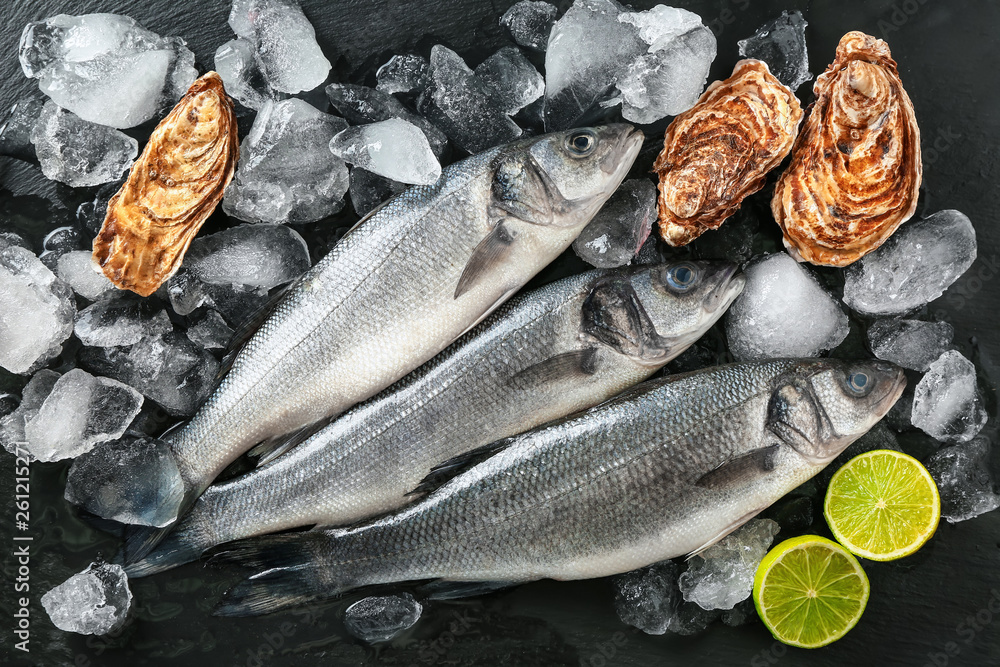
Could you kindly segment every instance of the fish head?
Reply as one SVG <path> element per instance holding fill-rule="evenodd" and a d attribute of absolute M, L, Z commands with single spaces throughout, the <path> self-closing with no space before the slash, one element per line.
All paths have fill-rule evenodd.
<path fill-rule="evenodd" d="M 522 144 L 513 144 L 516 148 L 499 156 L 493 186 L 493 202 L 507 214 L 537 224 L 582 228 L 597 212 L 623 181 L 639 152 L 645 135 L 629 124 L 613 124 L 606 126 L 568 130 L 544 135 L 527 140 Z"/>
<path fill-rule="evenodd" d="M 784 375 L 772 394 L 768 409 L 768 428 L 811 464 L 822 466 L 828 463 L 878 422 L 891 408 L 903 392 L 906 382 L 903 370 L 894 364 L 879 360 L 846 361 L 827 359 L 806 362 Z"/>
<path fill-rule="evenodd" d="M 655 265 L 643 266 L 601 278 L 596 282 L 583 306 L 583 335 L 593 338 L 644 365 L 659 367 L 675 358 L 701 337 L 722 315 L 741 292 L 746 281 L 735 263 L 718 261 L 676 261 Z"/>

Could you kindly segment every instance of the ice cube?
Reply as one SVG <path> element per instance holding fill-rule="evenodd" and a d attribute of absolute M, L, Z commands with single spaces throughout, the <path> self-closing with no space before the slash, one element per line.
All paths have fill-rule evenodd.
<path fill-rule="evenodd" d="M 224 44 L 217 49 L 214 57 L 215 69 L 222 79 L 226 93 L 247 107 L 256 110 L 261 109 L 268 100 L 276 100 L 280 97 L 270 86 L 264 77 L 256 60 L 252 43 L 241 37 Z"/>
<path fill-rule="evenodd" d="M 0 155 L 5 155 L 28 161 L 33 161 L 37 159 L 36 153 L 30 138 L 31 132 L 35 125 L 45 102 L 41 97 L 30 96 L 20 99 L 11 109 L 10 114 L 6 121 L 0 128 Z"/>
<path fill-rule="evenodd" d="M 967 442 L 977 435 L 987 421 L 987 414 L 978 390 L 975 366 L 958 351 L 950 350 L 931 363 L 927 372 L 915 388 L 911 417 L 912 424 L 938 440 L 957 442 Z"/>
<path fill-rule="evenodd" d="M 803 83 L 813 78 L 809 69 L 805 30 L 808 24 L 798 10 L 782 12 L 781 16 L 762 25 L 754 35 L 738 42 L 740 56 L 765 62 L 773 75 L 794 92 Z"/>
<path fill-rule="evenodd" d="M 268 289 L 230 283 L 222 284 L 212 284 L 203 282 L 191 273 L 183 270 L 171 278 L 166 287 L 166 295 L 174 312 L 180 315 L 189 315 L 201 306 L 208 306 L 218 311 L 233 328 L 237 328 L 255 316 L 268 301 Z"/>
<path fill-rule="evenodd" d="M 407 185 L 396 182 L 360 168 L 354 167 L 351 171 L 350 196 L 354 209 L 358 216 L 364 217 L 378 205 L 405 190 Z"/>
<path fill-rule="evenodd" d="M 612 581 L 615 591 L 615 608 L 622 622 L 637 628 L 648 634 L 661 635 L 667 632 L 676 616 L 681 597 L 677 584 L 677 564 L 668 560 L 614 577 Z"/>
<path fill-rule="evenodd" d="M 185 258 L 184 268 L 203 283 L 224 285 L 237 284 L 266 290 L 295 279 L 310 267 L 310 259 L 306 242 L 295 230 L 281 225 L 267 224 L 244 224 L 210 235 L 196 238 L 192 243 Z"/>
<path fill-rule="evenodd" d="M 924 464 L 936 482 L 940 494 L 942 516 L 951 523 L 957 523 L 994 510 L 1000 507 L 1000 496 L 997 492 L 995 479 L 990 468 L 990 442 L 984 437 L 976 437 L 971 441 L 942 448 L 930 456 Z"/>
<path fill-rule="evenodd" d="M 89 238 L 85 239 L 79 228 L 75 226 L 63 226 L 50 231 L 43 240 L 43 251 L 37 258 L 56 274 L 58 270 L 58 260 L 65 254 L 71 251 L 78 250 L 85 246 L 89 246 L 91 242 Z"/>
<path fill-rule="evenodd" d="M 89 300 L 94 301 L 115 287 L 108 278 L 93 265 L 91 251 L 79 250 L 65 253 L 59 257 L 57 264 L 57 275 L 65 282 L 79 295 Z"/>
<path fill-rule="evenodd" d="M 778 357 L 812 357 L 825 350 L 833 349 L 845 339 L 849 331 L 848 319 L 837 303 L 808 271 L 784 252 L 766 256 L 748 266 L 745 272 L 747 280 L 746 286 L 726 315 L 726 332 L 732 354 L 740 361 Z"/>
<path fill-rule="evenodd" d="M 426 85 L 426 75 L 429 64 L 426 58 L 418 55 L 407 54 L 393 56 L 376 71 L 376 89 L 387 94 L 400 93 L 419 93 Z"/>
<path fill-rule="evenodd" d="M 6 450 L 13 454 L 18 454 L 18 449 L 22 449 L 22 454 L 27 454 L 27 441 L 25 433 L 25 424 L 34 419 L 52 389 L 61 376 L 57 372 L 47 369 L 43 369 L 35 373 L 23 389 L 20 402 L 16 409 L 0 418 L 0 442 Z"/>
<path fill-rule="evenodd" d="M 53 461 L 76 457 L 91 450 L 96 444 L 121 437 L 141 408 L 143 400 L 141 395 L 133 389 L 112 379 L 93 376 L 80 369 L 72 369 L 56 381 L 36 412 L 24 422 L 24 447 L 35 460 Z"/>
<path fill-rule="evenodd" d="M 710 66 L 716 55 L 716 39 L 697 15 L 686 10 L 659 5 L 645 12 L 629 12 L 613 0 L 578 0 L 553 26 L 546 55 L 545 126 L 549 131 L 572 127 L 596 109 L 623 102 L 623 117 L 634 122 L 650 123 L 667 115 L 675 115 L 691 107 L 703 90 Z"/>
<path fill-rule="evenodd" d="M 421 130 L 407 121 L 397 118 L 392 118 L 384 121 L 349 127 L 336 135 L 329 144 L 330 151 L 348 163 L 393 180 L 404 183 L 426 185 L 436 182 L 441 174 L 441 167 Z"/>
<path fill-rule="evenodd" d="M 550 33 L 558 11 L 557 7 L 547 2 L 531 0 L 522 0 L 509 8 L 501 17 L 500 24 L 509 31 L 513 40 L 521 46 L 541 52 L 546 50 Z"/>
<path fill-rule="evenodd" d="M 919 221 L 905 224 L 879 248 L 847 267 L 845 273 L 844 302 L 856 312 L 871 315 L 892 315 L 912 311 L 937 298 L 974 263 L 977 255 L 976 235 L 970 220 L 957 210 L 943 210 Z"/>
<path fill-rule="evenodd" d="M 45 103 L 30 136 L 43 172 L 46 177 L 74 187 L 87 187 L 118 180 L 134 161 L 138 153 L 138 144 L 136 140 L 115 129 L 84 120 L 49 100 Z"/>
<path fill-rule="evenodd" d="M 495 106 L 494 93 L 467 65 L 457 53 L 441 45 L 435 45 L 431 51 L 428 86 L 418 101 L 418 108 L 425 117 L 444 132 L 454 143 L 467 152 L 474 154 L 496 145 L 507 143 L 521 136 L 522 132 L 515 122 Z"/>
<path fill-rule="evenodd" d="M 84 120 L 117 128 L 129 128 L 148 120 L 180 98 L 197 77 L 193 55 L 181 38 L 164 38 L 145 29 L 128 16 L 101 13 L 73 16 L 62 14 L 43 20 L 28 23 L 21 36 L 19 56 L 25 76 L 38 79 L 39 88 L 57 104 Z"/>
<path fill-rule="evenodd" d="M 946 322 L 926 322 L 914 320 L 879 319 L 868 328 L 868 342 L 875 356 L 912 370 L 927 371 L 930 364 L 948 349 L 954 336 L 954 328 Z"/>
<path fill-rule="evenodd" d="M 731 609 L 739 602 L 749 597 L 757 568 L 780 529 L 777 523 L 769 519 L 754 519 L 749 522 L 690 560 L 688 569 L 680 575 L 678 583 L 685 600 L 696 603 L 705 610 L 722 609 Z"/>
<path fill-rule="evenodd" d="M 45 593 L 41 598 L 42 605 L 54 625 L 62 631 L 93 635 L 105 635 L 124 626 L 132 599 L 126 574 L 121 566 L 98 561 L 90 564 L 86 570 L 72 576 L 63 583 Z"/>
<path fill-rule="evenodd" d="M 649 235 L 652 224 L 657 215 L 657 194 L 655 186 L 647 179 L 634 179 L 624 182 L 581 233 L 573 244 L 573 248 L 577 255 L 593 266 L 600 268 L 611 268 L 628 264 L 637 254 Z"/>
<path fill-rule="evenodd" d="M 491 104 L 504 113 L 511 116 L 543 96 L 545 80 L 517 47 L 504 47 L 486 59 L 474 70 L 475 74 L 486 87 L 490 95 Z"/>
<path fill-rule="evenodd" d="M 76 309 L 71 289 L 59 279 L 30 251 L 0 239 L 0 366 L 14 373 L 26 374 L 42 366 L 61 352 L 63 343 L 72 332 Z"/>
<path fill-rule="evenodd" d="M 250 132 L 241 144 L 240 159 L 235 177 L 226 190 L 223 201 L 223 210 L 229 215 L 249 222 L 292 223 L 314 222 L 337 212 L 343 207 L 343 197 L 348 188 L 349 177 L 346 165 L 329 151 L 328 145 L 333 136 L 347 127 L 343 119 L 323 113 L 298 98 L 278 102 L 267 102 L 257 115 Z"/>
<path fill-rule="evenodd" d="M 325 81 L 332 67 L 316 41 L 315 30 L 295 0 L 233 0 L 229 23 L 237 35 L 252 44 L 254 54 L 263 75 L 274 89 L 286 93 L 295 93 L 312 90 Z"/>
<path fill-rule="evenodd" d="M 414 625 L 419 620 L 423 606 L 409 594 L 366 597 L 352 604 L 344 611 L 344 626 L 350 634 L 369 643 L 388 641 Z"/>
<path fill-rule="evenodd" d="M 75 320 L 74 332 L 84 345 L 100 347 L 132 346 L 145 336 L 164 334 L 174 329 L 164 309 L 155 306 L 152 301 L 137 296 L 130 292 L 120 292 L 116 290 L 77 313 Z"/>
<path fill-rule="evenodd" d="M 387 120 L 393 118 L 399 118 L 415 125 L 424 133 L 435 156 L 440 160 L 445 155 L 448 140 L 444 133 L 425 118 L 413 113 L 394 97 L 386 92 L 358 85 L 334 83 L 326 87 L 326 93 L 331 103 L 346 120 L 353 125 L 359 125 Z"/>
<path fill-rule="evenodd" d="M 209 353 L 182 334 L 172 332 L 165 334 L 145 337 L 131 347 L 97 348 L 84 348 L 79 354 L 80 364 L 94 372 L 114 378 L 134 388 L 175 416 L 190 416 L 211 391 L 220 363 Z"/>
<path fill-rule="evenodd" d="M 209 309 L 202 319 L 196 324 L 190 327 L 186 332 L 189 339 L 193 342 L 207 349 L 226 349 L 233 335 L 233 331 L 218 312 Z"/>

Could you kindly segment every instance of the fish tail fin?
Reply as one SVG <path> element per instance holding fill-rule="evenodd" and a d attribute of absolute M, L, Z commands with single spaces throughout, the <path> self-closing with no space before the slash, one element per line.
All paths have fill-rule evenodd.
<path fill-rule="evenodd" d="M 265 614 L 289 607 L 329 598 L 355 587 L 374 582 L 366 581 L 365 571 L 371 569 L 371 562 L 353 560 L 351 554 L 356 551 L 353 539 L 338 539 L 335 531 L 309 531 L 265 536 L 227 544 L 214 551 L 210 561 L 213 565 L 223 563 L 254 569 L 257 573 L 230 589 L 213 613 L 222 616 L 251 616 Z"/>
<path fill-rule="evenodd" d="M 74 461 L 68 475 L 65 493 L 66 500 L 97 516 L 126 524 L 162 529 L 173 523 L 197 494 L 183 479 L 170 446 L 160 439 L 144 437 L 127 437 L 119 440 L 104 443 Z M 157 537 L 151 533 L 143 537 L 133 536 L 134 547 L 152 548 Z"/>

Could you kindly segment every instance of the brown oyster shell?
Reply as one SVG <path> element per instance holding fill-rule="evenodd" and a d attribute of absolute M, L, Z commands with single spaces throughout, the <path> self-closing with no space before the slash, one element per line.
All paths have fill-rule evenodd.
<path fill-rule="evenodd" d="M 171 112 L 157 125 L 141 155 L 132 167 L 127 181 L 110 201 L 102 229 L 93 242 L 93 260 L 117 287 L 148 296 L 177 271 L 190 242 L 217 205 L 234 173 L 239 151 L 234 105 L 225 93 L 222 81 L 217 73 L 210 72 L 195 81 Z"/>
<path fill-rule="evenodd" d="M 802 116 L 801 106 L 793 93 L 770 73 L 766 64 L 757 60 L 749 59 L 738 62 L 728 80 L 712 82 L 695 106 L 675 118 L 666 131 L 663 150 L 653 166 L 659 177 L 659 223 L 661 236 L 672 246 L 686 245 L 707 230 L 716 229 L 739 208 L 744 198 L 757 191 L 764 185 L 766 174 L 780 163 L 792 148 Z"/>
<path fill-rule="evenodd" d="M 791 163 L 778 181 L 772 201 L 772 213 L 784 232 L 784 244 L 794 258 L 820 265 L 846 266 L 878 247 L 915 212 L 922 172 L 919 132 L 912 104 L 901 82 L 887 43 L 858 31 L 848 33 L 840 40 L 835 60 L 814 84 L 816 102 L 793 149 Z"/>

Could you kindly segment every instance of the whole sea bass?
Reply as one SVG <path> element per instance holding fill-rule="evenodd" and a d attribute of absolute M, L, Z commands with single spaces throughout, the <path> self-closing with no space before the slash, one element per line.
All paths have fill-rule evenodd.
<path fill-rule="evenodd" d="M 473 449 L 596 404 L 641 381 L 685 350 L 719 319 L 746 283 L 731 262 L 677 262 L 615 271 L 594 271 L 570 277 L 515 298 L 436 358 L 365 404 L 356 407 L 276 460 L 232 481 L 209 488 L 157 550 L 127 569 L 129 576 L 145 576 L 195 559 L 207 548 L 226 541 L 307 525 L 344 525 L 398 508 L 414 499 L 409 495 L 436 464 Z"/>
<path fill-rule="evenodd" d="M 647 382 L 590 411 L 489 446 L 493 454 L 449 481 L 420 502 L 393 515 L 354 527 L 257 538 L 233 545 L 215 558 L 263 570 L 230 590 L 218 613 L 225 615 L 259 614 L 371 584 L 433 579 L 495 586 L 548 578 L 567 580 L 607 576 L 705 549 L 815 474 L 887 413 L 906 385 L 902 370 L 888 362 L 812 359 L 762 361 L 718 367 Z"/>
<path fill-rule="evenodd" d="M 328 255 L 298 280 L 237 354 L 229 372 L 191 421 L 169 438 L 169 448 L 155 464 L 131 468 L 95 457 L 76 461 L 70 479 L 74 500 L 92 513 L 126 523 L 166 527 L 231 462 L 260 441 L 291 432 L 338 413 L 371 396 L 428 360 L 517 291 L 524 283 L 566 249 L 625 177 L 641 146 L 642 133 L 626 124 L 548 134 L 495 148 L 446 167 L 436 184 L 410 188 L 369 215 L 343 238 Z M 103 475 L 107 480 L 99 485 L 91 481 Z"/>

